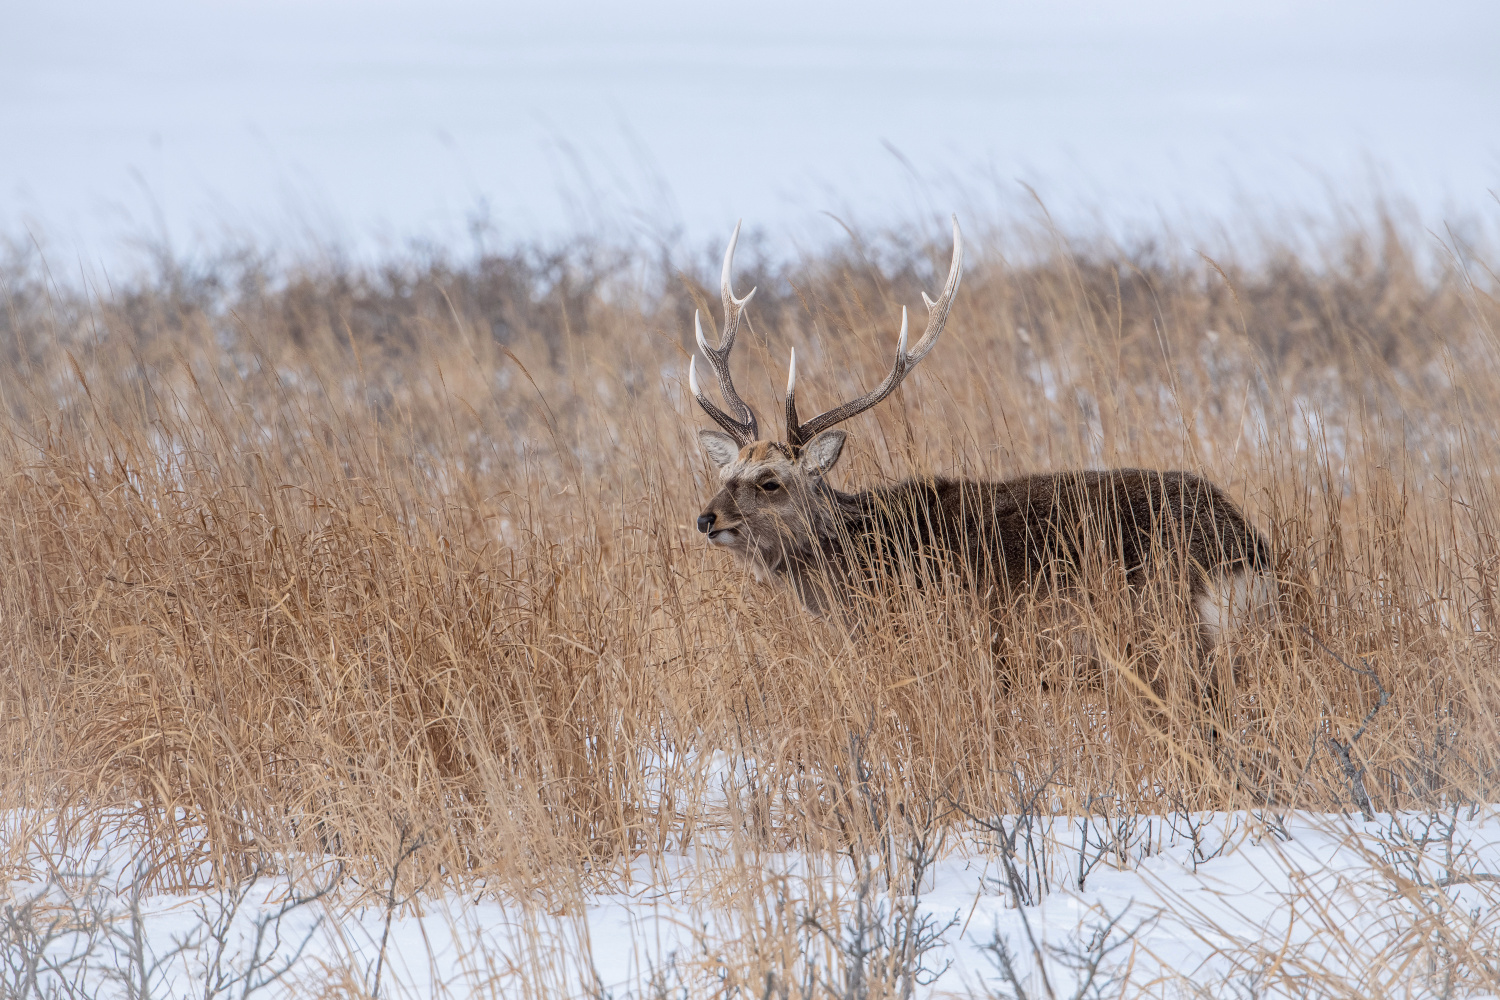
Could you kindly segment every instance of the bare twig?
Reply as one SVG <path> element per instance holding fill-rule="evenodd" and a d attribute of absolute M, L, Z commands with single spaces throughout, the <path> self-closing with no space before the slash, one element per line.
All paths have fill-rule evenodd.
<path fill-rule="evenodd" d="M 1347 742 L 1342 742 L 1329 735 L 1325 739 L 1349 783 L 1352 799 L 1366 821 L 1371 821 L 1374 817 L 1373 805 L 1364 782 L 1365 767 L 1355 763 L 1352 757 L 1353 746 L 1365 732 L 1379 710 L 1387 704 L 1390 696 L 1378 675 L 1362 657 L 1363 670 L 1352 666 L 1323 642 L 1312 630 L 1304 626 L 1303 630 L 1315 643 L 1349 671 L 1368 678 L 1376 683 L 1379 693 L 1377 701 L 1367 714 L 1359 728 Z"/>
<path fill-rule="evenodd" d="M 396 894 L 400 868 L 404 862 L 418 851 L 428 845 L 426 839 L 420 836 L 411 839 L 409 826 L 403 824 L 399 830 L 398 853 L 391 867 L 387 897 L 385 919 L 379 949 L 371 994 L 372 1000 L 378 1000 L 384 961 L 390 930 L 397 907 Z"/>

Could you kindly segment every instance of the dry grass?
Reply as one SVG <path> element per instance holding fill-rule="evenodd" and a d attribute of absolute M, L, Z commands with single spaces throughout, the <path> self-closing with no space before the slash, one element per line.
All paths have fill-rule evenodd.
<path fill-rule="evenodd" d="M 999 228 L 981 232 L 943 342 L 895 398 L 853 424 L 841 485 L 936 471 L 995 477 L 1066 467 L 1131 465 L 1195 469 L 1223 484 L 1274 542 L 1282 599 L 1275 622 L 1239 644 L 1234 726 L 1214 748 L 1185 698 L 1156 718 L 1134 678 L 1145 655 L 1181 675 L 1191 658 L 1169 621 L 1144 643 L 1118 592 L 1106 589 L 1062 619 L 1035 608 L 1007 626 L 1001 658 L 963 594 L 936 594 L 884 608 L 857 638 L 799 612 L 787 594 L 759 586 L 703 544 L 691 521 L 712 488 L 684 381 L 693 305 L 712 301 L 708 261 L 686 278 L 639 252 L 520 253 L 460 267 L 412 259 L 382 271 L 316 267 L 271 270 L 244 259 L 89 294 L 58 289 L 37 258 L 18 254 L 6 272 L 0 326 L 0 806 L 16 825 L 4 863 L 23 866 L 31 832 L 86 841 L 116 823 L 145 836 L 152 882 L 178 889 L 242 872 L 269 851 L 333 859 L 376 888 L 414 834 L 425 843 L 403 870 L 415 884 L 526 891 L 561 907 L 582 888 L 716 835 L 750 850 L 841 851 L 927 803 L 960 803 L 975 814 L 1014 813 L 1027 786 L 1049 779 L 1048 807 L 1068 812 L 1110 795 L 1120 809 L 1354 808 L 1349 779 L 1326 739 L 1346 745 L 1385 689 L 1390 699 L 1351 748 L 1375 810 L 1494 799 L 1500 666 L 1495 649 L 1500 308 L 1485 260 L 1377 220 L 1296 251 L 1261 241 L 1239 262 Z M 903 243 L 898 234 L 779 271 L 742 265 L 741 286 L 760 285 L 740 365 L 742 391 L 771 414 L 789 345 L 801 352 L 806 409 L 868 385 L 886 369 L 900 309 L 944 271 L 947 246 Z M 727 806 L 709 767 L 715 750 L 758 763 L 757 785 Z M 887 807 L 853 809 L 852 745 Z M 1089 630 L 1100 653 L 1080 660 L 1061 629 Z"/>

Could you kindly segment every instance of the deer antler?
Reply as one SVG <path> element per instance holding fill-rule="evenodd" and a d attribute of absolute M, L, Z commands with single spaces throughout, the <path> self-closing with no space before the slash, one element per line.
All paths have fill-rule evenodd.
<path fill-rule="evenodd" d="M 689 379 L 690 387 L 698 402 L 711 417 L 743 446 L 758 438 L 758 427 L 755 415 L 734 389 L 729 367 L 729 355 L 747 304 L 756 291 L 755 287 L 742 298 L 736 298 L 732 292 L 731 279 L 733 257 L 741 227 L 738 222 L 725 253 L 721 277 L 721 289 L 725 321 L 718 349 L 709 347 L 702 328 L 700 314 L 695 310 L 694 323 L 697 343 L 716 375 L 722 396 L 731 410 L 738 414 L 738 419 L 719 409 L 700 390 L 695 371 L 695 355 L 690 362 Z"/>
<path fill-rule="evenodd" d="M 883 382 L 872 392 L 813 417 L 804 424 L 798 422 L 795 401 L 796 361 L 793 349 L 786 398 L 787 444 L 796 450 L 823 431 L 873 407 L 895 390 L 907 375 L 927 354 L 935 344 L 944 326 L 962 276 L 963 252 L 960 229 L 955 215 L 953 219 L 953 250 L 949 274 L 939 297 L 935 302 L 923 292 L 922 297 L 928 309 L 928 320 L 924 334 L 910 352 L 906 349 L 908 330 L 907 312 L 904 306 L 896 356 L 892 369 Z"/>

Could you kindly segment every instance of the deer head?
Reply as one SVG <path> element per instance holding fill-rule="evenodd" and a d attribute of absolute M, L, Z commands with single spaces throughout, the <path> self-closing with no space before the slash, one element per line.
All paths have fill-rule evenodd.
<path fill-rule="evenodd" d="M 697 343 L 713 370 L 727 409 L 721 409 L 703 394 L 696 375 L 696 355 L 690 364 L 689 382 L 697 401 L 723 431 L 699 430 L 699 437 L 708 456 L 718 468 L 721 487 L 697 519 L 697 527 L 709 540 L 748 562 L 759 578 L 791 569 L 815 555 L 820 536 L 831 529 L 833 491 L 825 479 L 841 456 L 847 433 L 832 427 L 869 409 L 890 395 L 933 347 L 941 333 L 961 280 L 963 259 L 961 232 L 954 216 L 952 257 L 948 277 L 936 302 L 923 293 L 929 316 L 922 338 L 908 350 L 908 317 L 904 306 L 895 360 L 883 383 L 869 393 L 801 422 L 798 418 L 795 399 L 797 364 L 792 350 L 785 402 L 785 440 L 761 439 L 755 414 L 734 390 L 728 360 L 747 305 L 756 289 L 737 299 L 732 292 L 732 263 L 740 228 L 737 224 L 724 258 L 720 284 L 726 323 L 717 349 L 708 345 L 697 312 L 694 321 Z"/>

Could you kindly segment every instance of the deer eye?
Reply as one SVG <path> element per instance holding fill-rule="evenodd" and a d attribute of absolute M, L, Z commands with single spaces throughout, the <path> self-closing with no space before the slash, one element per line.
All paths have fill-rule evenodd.
<path fill-rule="evenodd" d="M 760 483 L 759 486 L 762 491 L 769 492 L 773 492 L 781 489 L 781 484 L 776 480 L 770 479 Z"/>

